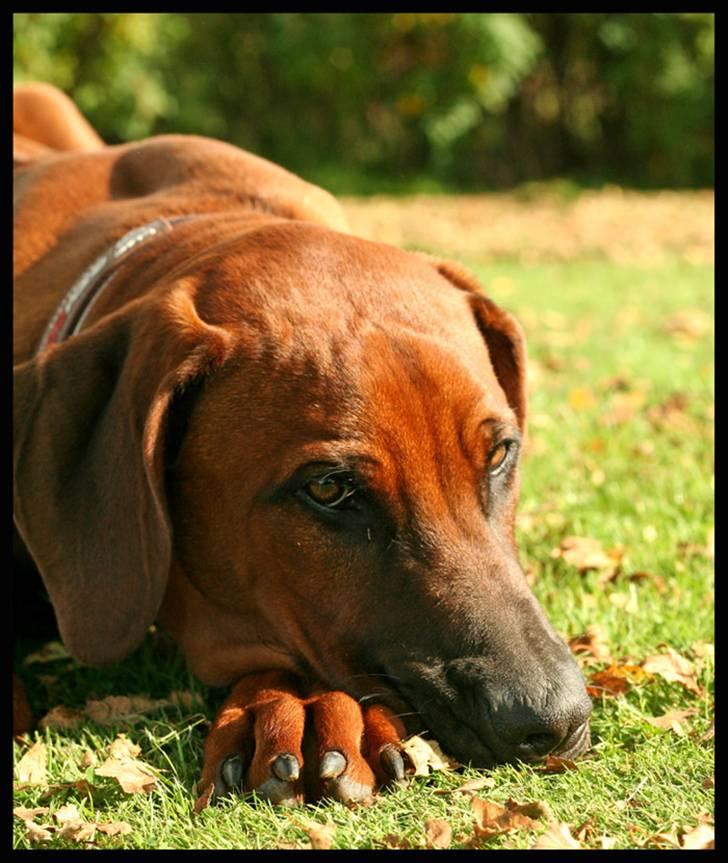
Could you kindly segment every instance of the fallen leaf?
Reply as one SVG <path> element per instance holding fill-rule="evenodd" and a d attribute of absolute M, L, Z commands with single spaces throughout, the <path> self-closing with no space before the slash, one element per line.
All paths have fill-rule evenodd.
<path fill-rule="evenodd" d="M 17 764 L 15 769 L 18 781 L 22 783 L 27 783 L 31 785 L 46 785 L 46 769 L 47 753 L 45 744 L 41 742 L 37 742 L 25 753 Z"/>
<path fill-rule="evenodd" d="M 550 850 L 579 849 L 585 847 L 575 840 L 570 831 L 570 826 L 562 822 L 553 822 L 548 828 L 530 847 L 534 850 Z"/>
<path fill-rule="evenodd" d="M 707 790 L 711 789 L 715 787 L 715 781 L 714 776 L 709 776 L 701 783 L 701 787 Z"/>
<path fill-rule="evenodd" d="M 440 819 L 430 819 L 425 822 L 425 840 L 427 849 L 447 849 L 450 845 L 452 834 L 452 829 L 450 825 L 447 821 Z"/>
<path fill-rule="evenodd" d="M 568 396 L 568 402 L 572 409 L 576 411 L 584 411 L 592 409 L 596 406 L 597 400 L 594 394 L 590 389 L 584 388 L 576 388 L 571 390 Z"/>
<path fill-rule="evenodd" d="M 699 737 L 700 742 L 705 742 L 709 740 L 714 738 L 714 721 L 708 730 L 702 734 L 700 738 Z"/>
<path fill-rule="evenodd" d="M 714 825 L 706 823 L 702 823 L 683 834 L 681 845 L 682 849 L 699 850 L 706 850 L 714 848 Z"/>
<path fill-rule="evenodd" d="M 199 694 L 187 691 L 175 690 L 169 694 L 169 703 L 175 706 L 184 708 L 189 710 L 204 703 L 203 700 Z"/>
<path fill-rule="evenodd" d="M 311 843 L 311 847 L 315 850 L 327 850 L 332 847 L 336 830 L 336 826 L 330 823 L 322 824 L 315 822 L 309 821 L 304 823 L 297 822 L 307 835 Z"/>
<path fill-rule="evenodd" d="M 630 582 L 635 582 L 648 581 L 653 584 L 659 593 L 665 593 L 667 590 L 667 586 L 665 580 L 660 576 L 652 573 L 641 571 L 636 571 L 625 576 Z"/>
<path fill-rule="evenodd" d="M 34 820 L 39 815 L 48 813 L 49 811 L 48 807 L 27 808 L 21 806 L 13 809 L 13 814 L 17 817 L 24 821 Z"/>
<path fill-rule="evenodd" d="M 169 706 L 170 702 L 164 699 L 153 700 L 143 696 L 109 696 L 100 700 L 88 700 L 85 706 L 85 712 L 88 717 L 100 725 L 125 724 L 131 724 L 141 719 L 144 714 Z"/>
<path fill-rule="evenodd" d="M 54 707 L 40 719 L 38 724 L 40 728 L 53 728 L 66 730 L 76 728 L 83 722 L 85 718 L 82 711 L 68 708 L 62 705 Z"/>
<path fill-rule="evenodd" d="M 127 793 L 150 793 L 156 786 L 157 781 L 150 768 L 136 758 L 140 751 L 139 747 L 120 734 L 109 748 L 109 756 L 103 764 L 94 771 L 97 776 L 111 777 L 117 780 L 122 788 Z"/>
<path fill-rule="evenodd" d="M 412 843 L 406 838 L 397 836 L 396 834 L 387 834 L 381 840 L 384 844 L 385 848 L 389 849 L 404 850 L 408 850 L 413 848 Z"/>
<path fill-rule="evenodd" d="M 52 829 L 52 825 L 39 825 L 32 821 L 26 821 L 26 838 L 33 843 L 48 841 L 53 838 Z"/>
<path fill-rule="evenodd" d="M 56 820 L 62 826 L 70 824 L 78 824 L 82 823 L 82 818 L 75 804 L 68 804 L 61 807 L 55 812 L 53 816 Z"/>
<path fill-rule="evenodd" d="M 702 694 L 702 690 L 698 684 L 696 678 L 695 670 L 692 663 L 687 659 L 668 646 L 667 652 L 647 657 L 641 664 L 643 669 L 651 674 L 655 674 L 671 682 L 677 682 L 696 694 Z"/>
<path fill-rule="evenodd" d="M 573 760 L 551 755 L 547 755 L 543 764 L 539 769 L 540 772 L 552 774 L 558 774 L 566 772 L 570 770 L 577 770 L 578 766 Z"/>
<path fill-rule="evenodd" d="M 674 313 L 663 321 L 662 330 L 670 334 L 693 340 L 702 338 L 711 332 L 713 321 L 710 315 L 700 309 L 685 309 Z"/>
<path fill-rule="evenodd" d="M 437 789 L 432 792 L 436 795 L 445 795 L 458 793 L 471 794 L 476 792 L 485 788 L 493 788 L 497 781 L 492 777 L 483 777 L 474 780 L 470 780 L 453 789 Z"/>
<path fill-rule="evenodd" d="M 574 654 L 587 656 L 603 662 L 611 662 L 611 656 L 605 627 L 600 624 L 594 624 L 587 627 L 585 633 L 572 637 L 569 641 L 569 646 Z"/>
<path fill-rule="evenodd" d="M 132 832 L 132 826 L 125 822 L 107 822 L 109 823 L 97 824 L 97 829 L 107 835 L 112 836 L 128 834 Z"/>
<path fill-rule="evenodd" d="M 674 848 L 680 848 L 680 841 L 677 832 L 676 826 L 673 826 L 669 832 L 661 832 L 648 837 L 647 839 L 638 840 L 639 847 L 655 847 L 659 849 Z"/>
<path fill-rule="evenodd" d="M 613 395 L 610 404 L 610 410 L 601 416 L 600 422 L 607 426 L 611 426 L 623 424 L 632 420 L 645 404 L 646 398 L 646 394 L 641 391 L 632 391 L 630 392 L 618 392 Z"/>
<path fill-rule="evenodd" d="M 84 751 L 81 761 L 81 766 L 85 768 L 92 767 L 98 763 L 98 759 L 96 753 L 90 750 Z"/>
<path fill-rule="evenodd" d="M 444 754 L 438 743 L 433 740 L 427 740 L 419 736 L 414 736 L 403 742 L 402 747 L 412 762 L 415 776 L 423 776 L 439 770 L 449 770 L 460 766 L 455 760 Z"/>
<path fill-rule="evenodd" d="M 538 828 L 539 823 L 533 816 L 540 819 L 548 810 L 545 803 L 518 804 L 510 799 L 505 807 L 493 802 L 474 797 L 471 801 L 471 807 L 475 816 L 474 832 L 477 838 L 486 840 L 498 834 L 518 829 L 532 830 Z"/>
<path fill-rule="evenodd" d="M 590 684 L 586 687 L 588 694 L 592 697 L 597 697 L 601 695 L 608 697 L 615 697 L 626 693 L 631 687 L 631 683 L 642 683 L 649 679 L 649 675 L 643 667 L 631 665 L 623 665 L 613 663 L 607 669 L 594 673 L 590 679 Z"/>
<path fill-rule="evenodd" d="M 562 539 L 559 548 L 551 550 L 551 558 L 562 558 L 569 564 L 576 567 L 581 573 L 591 570 L 608 570 L 613 572 L 618 568 L 624 552 L 621 548 L 615 548 L 605 551 L 598 540 L 587 537 L 570 536 Z"/>
<path fill-rule="evenodd" d="M 681 723 L 688 717 L 696 714 L 699 712 L 695 707 L 682 710 L 671 710 L 657 717 L 644 717 L 645 721 L 658 729 L 672 731 L 680 736 L 684 736 L 686 733 Z"/>
<path fill-rule="evenodd" d="M 72 659 L 65 647 L 60 641 L 51 641 L 44 645 L 40 650 L 25 657 L 24 664 L 45 663 L 61 660 Z"/>
<path fill-rule="evenodd" d="M 658 430 L 670 430 L 680 432 L 691 433 L 696 426 L 696 422 L 686 409 L 689 403 L 689 397 L 684 393 L 676 392 L 667 397 L 664 401 L 650 406 L 645 410 L 645 415 L 652 426 Z"/>

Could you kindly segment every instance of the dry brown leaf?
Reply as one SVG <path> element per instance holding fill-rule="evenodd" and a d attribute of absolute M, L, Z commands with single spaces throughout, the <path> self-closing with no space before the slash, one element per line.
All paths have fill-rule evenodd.
<path fill-rule="evenodd" d="M 96 825 L 98 830 L 109 836 L 124 835 L 132 833 L 132 826 L 125 822 L 107 822 L 109 823 L 98 824 Z"/>
<path fill-rule="evenodd" d="M 109 696 L 100 700 L 88 700 L 85 706 L 85 712 L 87 716 L 98 724 L 105 725 L 131 723 L 138 721 L 144 714 L 167 706 L 171 703 L 164 699 L 153 700 L 143 696 Z"/>
<path fill-rule="evenodd" d="M 569 392 L 568 399 L 570 407 L 576 411 L 584 411 L 593 409 L 597 403 L 596 397 L 590 389 L 586 388 L 575 388 Z"/>
<path fill-rule="evenodd" d="M 45 743 L 37 742 L 25 753 L 17 764 L 15 770 L 18 781 L 22 783 L 26 783 L 30 785 L 45 785 L 47 780 L 46 768 L 47 754 Z"/>
<path fill-rule="evenodd" d="M 449 823 L 442 819 L 430 819 L 425 822 L 425 840 L 427 849 L 445 849 L 449 847 L 452 839 L 452 829 Z"/>
<path fill-rule="evenodd" d="M 75 804 L 66 804 L 55 811 L 53 816 L 60 825 L 65 825 L 69 824 L 82 823 L 82 819 L 77 807 Z"/>
<path fill-rule="evenodd" d="M 86 768 L 95 766 L 98 762 L 98 759 L 96 753 L 90 750 L 84 751 L 81 761 L 81 766 L 86 769 Z"/>
<path fill-rule="evenodd" d="M 570 831 L 570 825 L 563 822 L 552 822 L 547 829 L 531 846 L 532 850 L 551 850 L 580 849 L 584 847 L 573 837 Z"/>
<path fill-rule="evenodd" d="M 520 804 L 512 798 L 508 798 L 506 805 L 509 811 L 527 816 L 533 819 L 539 819 L 549 821 L 553 820 L 553 814 L 549 804 L 545 801 L 533 801 L 526 803 Z"/>
<path fill-rule="evenodd" d="M 715 788 L 715 781 L 714 776 L 709 776 L 701 783 L 701 787 L 707 790 Z"/>
<path fill-rule="evenodd" d="M 698 695 L 702 695 L 702 690 L 697 682 L 695 670 L 692 662 L 679 654 L 668 645 L 667 652 L 647 657 L 641 664 L 643 669 L 649 673 L 658 675 L 669 681 L 679 683 Z"/>
<path fill-rule="evenodd" d="M 453 789 L 438 789 L 434 790 L 433 794 L 438 795 L 445 795 L 458 793 L 471 794 L 476 792 L 485 788 L 493 788 L 497 781 L 492 777 L 483 777 L 474 780 L 470 780 Z"/>
<path fill-rule="evenodd" d="M 424 776 L 439 770 L 449 770 L 460 766 L 456 761 L 443 753 L 437 741 L 425 739 L 419 736 L 414 736 L 403 742 L 402 747 L 410 759 L 414 767 L 414 776 Z"/>
<path fill-rule="evenodd" d="M 682 710 L 671 710 L 657 717 L 643 717 L 647 722 L 658 729 L 663 730 L 672 731 L 680 736 L 685 736 L 686 732 L 682 724 L 687 717 L 695 715 L 699 712 L 695 707 Z"/>
<path fill-rule="evenodd" d="M 203 705 L 203 700 L 199 694 L 186 691 L 176 690 L 171 692 L 168 700 L 171 705 L 187 709 L 191 709 L 196 706 Z"/>
<path fill-rule="evenodd" d="M 585 633 L 572 637 L 568 642 L 571 649 L 574 654 L 592 658 L 604 662 L 611 662 L 612 660 L 605 627 L 600 624 L 594 624 L 587 627 Z"/>
<path fill-rule="evenodd" d="M 646 839 L 636 840 L 640 846 L 655 847 L 659 849 L 676 848 L 680 848 L 680 841 L 677 832 L 677 827 L 673 825 L 669 833 L 663 832 L 652 835 Z"/>
<path fill-rule="evenodd" d="M 547 805 L 539 802 L 524 804 L 518 804 L 513 800 L 509 800 L 505 807 L 491 801 L 483 800 L 474 796 L 471 801 L 471 806 L 475 816 L 474 832 L 477 838 L 486 840 L 498 834 L 518 829 L 532 830 L 538 828 L 539 822 L 534 818 L 548 817 L 550 810 Z"/>
<path fill-rule="evenodd" d="M 623 556 L 623 549 L 615 548 L 605 551 L 599 541 L 593 538 L 586 537 L 570 536 L 562 539 L 559 548 L 551 550 L 551 558 L 562 558 L 569 564 L 576 567 L 581 573 L 591 570 L 607 570 L 612 572 L 616 571 Z"/>
<path fill-rule="evenodd" d="M 384 844 L 385 848 L 389 849 L 404 850 L 408 850 L 413 848 L 412 843 L 406 838 L 397 836 L 396 834 L 386 834 L 381 840 Z"/>
<path fill-rule="evenodd" d="M 646 400 L 646 393 L 642 391 L 631 391 L 629 392 L 617 392 L 612 397 L 610 405 L 611 409 L 607 413 L 603 414 L 600 420 L 602 424 L 609 426 L 619 425 L 631 421 L 644 405 Z"/>
<path fill-rule="evenodd" d="M 126 793 L 150 793 L 156 786 L 157 781 L 150 767 L 136 758 L 140 751 L 139 747 L 120 734 L 109 748 L 109 756 L 103 764 L 95 769 L 95 775 L 115 778 Z"/>
<path fill-rule="evenodd" d="M 54 728 L 63 730 L 76 728 L 85 720 L 83 711 L 68 708 L 62 705 L 54 706 L 38 723 L 40 728 Z"/>
<path fill-rule="evenodd" d="M 542 767 L 539 768 L 540 772 L 554 774 L 558 774 L 573 770 L 577 770 L 578 766 L 573 760 L 551 755 L 547 755 Z"/>
<path fill-rule="evenodd" d="M 53 838 L 52 827 L 51 825 L 39 825 L 32 821 L 26 821 L 26 838 L 33 843 L 48 841 Z"/>
<path fill-rule="evenodd" d="M 331 823 L 322 824 L 314 821 L 300 821 L 294 819 L 294 822 L 305 832 L 309 839 L 311 846 L 314 850 L 328 850 L 332 847 L 336 830 L 336 826 Z"/>
<path fill-rule="evenodd" d="M 39 815 L 45 814 L 49 812 L 48 807 L 27 808 L 22 806 L 13 808 L 13 814 L 17 817 L 24 821 L 30 821 L 35 819 Z"/>
<path fill-rule="evenodd" d="M 631 683 L 642 683 L 649 679 L 649 675 L 643 667 L 631 665 L 622 665 L 614 663 L 606 669 L 595 673 L 590 677 L 589 685 L 585 688 L 591 697 L 603 696 L 608 697 L 615 697 L 626 693 L 631 687 Z"/>
<path fill-rule="evenodd" d="M 65 647 L 60 641 L 51 641 L 44 645 L 40 650 L 25 657 L 24 664 L 45 663 L 61 660 L 72 659 Z"/>
<path fill-rule="evenodd" d="M 681 841 L 681 848 L 688 850 L 708 850 L 714 848 L 714 825 L 710 816 L 707 813 L 700 816 L 698 825 L 685 831 L 682 836 Z"/>
<path fill-rule="evenodd" d="M 713 323 L 712 317 L 701 309 L 684 309 L 674 313 L 663 321 L 662 328 L 666 333 L 693 340 L 702 338 L 711 332 Z"/>

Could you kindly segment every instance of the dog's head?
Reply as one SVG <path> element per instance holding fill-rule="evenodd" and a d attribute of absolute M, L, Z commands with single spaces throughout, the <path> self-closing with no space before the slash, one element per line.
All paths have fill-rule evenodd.
<path fill-rule="evenodd" d="M 113 661 L 135 647 L 158 612 L 171 564 L 178 568 L 209 607 L 240 620 L 238 637 L 270 645 L 271 654 L 356 697 L 397 694 L 455 757 L 486 766 L 503 760 L 538 758 L 551 751 L 574 755 L 587 744 L 590 706 L 583 679 L 566 646 L 551 627 L 525 581 L 515 548 L 514 525 L 526 412 L 524 343 L 516 320 L 481 294 L 472 277 L 454 265 L 300 223 L 279 222 L 212 241 L 206 251 L 167 270 L 143 299 L 16 370 L 16 520 L 51 593 L 63 637 L 72 651 L 87 661 Z M 215 680 L 215 657 L 207 657 L 204 666 Z"/>

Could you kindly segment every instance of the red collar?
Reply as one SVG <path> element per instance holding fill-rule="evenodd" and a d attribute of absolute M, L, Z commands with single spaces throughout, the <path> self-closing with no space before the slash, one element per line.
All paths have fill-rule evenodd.
<path fill-rule="evenodd" d="M 132 230 L 120 238 L 116 243 L 93 262 L 78 278 L 54 312 L 37 347 L 36 354 L 77 334 L 91 308 L 111 279 L 118 266 L 137 246 L 154 236 L 172 230 L 177 223 L 196 217 L 193 215 L 167 218 L 163 217 Z"/>

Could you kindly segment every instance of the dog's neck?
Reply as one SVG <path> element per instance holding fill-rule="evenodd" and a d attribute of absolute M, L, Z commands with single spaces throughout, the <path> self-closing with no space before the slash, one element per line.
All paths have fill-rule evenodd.
<path fill-rule="evenodd" d="M 108 285 L 121 262 L 127 260 L 139 246 L 154 236 L 173 230 L 176 225 L 198 217 L 196 213 L 182 216 L 163 217 L 135 228 L 125 234 L 87 267 L 61 301 L 48 323 L 36 350 L 36 354 L 40 354 L 52 345 L 58 344 L 78 333 L 92 307 Z"/>

